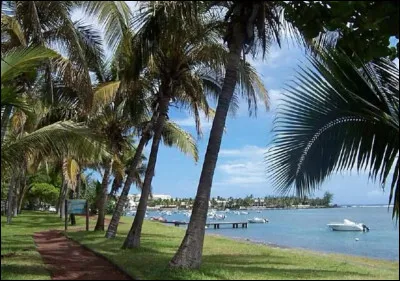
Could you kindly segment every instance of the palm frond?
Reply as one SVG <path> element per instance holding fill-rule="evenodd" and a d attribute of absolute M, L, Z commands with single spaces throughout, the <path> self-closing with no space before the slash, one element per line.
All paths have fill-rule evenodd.
<path fill-rule="evenodd" d="M 33 154 L 40 154 L 44 157 L 52 155 L 59 157 L 63 157 L 65 155 L 69 155 L 75 159 L 99 159 L 109 154 L 101 138 L 93 133 L 85 126 L 81 124 L 68 121 L 58 122 L 42 128 L 15 140 L 7 139 L 2 143 L 2 147 L 1 164 L 7 166 L 18 165 L 26 155 Z"/>
<path fill-rule="evenodd" d="M 256 116 L 257 108 L 257 104 L 261 101 L 264 105 L 267 110 L 269 107 L 269 99 L 267 91 L 256 70 L 248 63 L 242 60 L 240 60 L 238 71 L 239 78 L 237 87 L 236 94 L 241 94 L 242 98 L 247 99 L 248 107 L 249 114 L 252 115 L 254 113 Z"/>
<path fill-rule="evenodd" d="M 382 59 L 364 66 L 360 69 L 341 51 L 321 51 L 321 59 L 309 58 L 314 68 L 302 69 L 298 72 L 297 79 L 288 88 L 284 103 L 278 111 L 274 129 L 275 137 L 271 148 L 266 157 L 268 172 L 278 190 L 286 193 L 294 187 L 299 197 L 312 192 L 320 186 L 322 182 L 334 172 L 354 169 L 358 171 L 369 170 L 369 176 L 374 180 L 378 180 L 382 186 L 391 178 L 389 204 L 394 199 L 393 215 L 398 219 L 399 211 L 399 181 L 398 170 L 392 170 L 399 165 L 399 94 L 398 69 L 389 61 Z"/>
<path fill-rule="evenodd" d="M 1 30 L 8 33 L 10 38 L 8 39 L 10 40 L 4 40 L 2 37 L 2 41 L 9 41 L 7 42 L 10 47 L 16 47 L 20 45 L 23 47 L 27 47 L 27 42 L 23 31 L 21 26 L 18 21 L 15 17 L 12 17 L 2 13 L 1 16 Z M 4 44 L 4 42 L 1 43 Z"/>
<path fill-rule="evenodd" d="M 114 81 L 112 82 L 104 83 L 99 85 L 96 88 L 94 92 L 93 103 L 94 108 L 95 108 L 102 105 L 108 104 L 112 101 L 113 101 L 115 97 L 120 86 L 121 81 Z"/>
<path fill-rule="evenodd" d="M 126 2 L 122 1 L 81 1 L 80 4 L 83 8 L 85 12 L 88 16 L 95 16 L 99 21 L 102 25 L 107 43 L 111 50 L 114 50 L 118 43 L 123 37 L 125 33 L 128 29 L 129 24 L 132 14 L 130 9 Z"/>
<path fill-rule="evenodd" d="M 60 56 L 54 51 L 42 46 L 32 46 L 34 47 L 22 48 L 17 48 L 10 51 L 6 53 L 1 62 L 1 77 L 2 85 L 12 80 L 22 74 L 26 72 L 30 72 L 32 71 L 45 60 Z"/>
<path fill-rule="evenodd" d="M 170 146 L 175 146 L 181 150 L 184 153 L 193 157 L 196 162 L 198 161 L 198 150 L 196 142 L 192 136 L 187 132 L 182 129 L 176 124 L 170 120 L 166 121 L 164 126 L 162 135 L 162 139 L 165 145 Z"/>

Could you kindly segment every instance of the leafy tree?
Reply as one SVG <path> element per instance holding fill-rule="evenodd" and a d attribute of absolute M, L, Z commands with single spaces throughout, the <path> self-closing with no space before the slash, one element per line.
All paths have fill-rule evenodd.
<path fill-rule="evenodd" d="M 38 202 L 38 206 L 43 208 L 44 206 L 49 205 L 55 205 L 57 201 L 59 194 L 59 189 L 52 185 L 47 183 L 33 183 L 32 186 L 27 195 L 27 200 L 31 203 L 28 203 L 32 206 L 36 205 L 35 202 L 36 201 Z"/>
<path fill-rule="evenodd" d="M 317 44 L 335 46 L 341 49 L 350 57 L 356 56 L 366 63 L 375 58 L 388 57 L 392 60 L 397 56 L 399 58 L 399 43 L 397 43 L 397 49 L 389 46 L 389 39 L 392 37 L 399 39 L 399 5 L 398 1 L 285 1 L 285 19 L 292 23 L 304 35 L 307 40 L 313 40 L 315 37 Z"/>
<path fill-rule="evenodd" d="M 322 205 L 327 206 L 329 206 L 332 201 L 333 197 L 333 194 L 327 191 L 328 192 L 325 192 L 323 197 L 321 201 Z"/>

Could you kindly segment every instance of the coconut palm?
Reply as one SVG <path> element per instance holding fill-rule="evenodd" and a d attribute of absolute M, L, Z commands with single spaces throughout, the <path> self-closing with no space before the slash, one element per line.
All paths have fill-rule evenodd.
<path fill-rule="evenodd" d="M 160 82 L 156 98 L 157 107 L 153 132 L 154 132 L 151 150 L 141 195 L 135 218 L 130 231 L 124 243 L 123 248 L 139 247 L 141 231 L 156 162 L 159 144 L 163 134 L 169 108 L 170 102 L 178 104 L 178 106 L 188 108 L 194 115 L 198 131 L 200 127 L 199 114 L 202 110 L 208 116 L 209 110 L 205 94 L 206 89 L 211 91 L 218 89 L 218 85 L 210 86 L 212 80 L 207 80 L 208 83 L 203 83 L 205 74 L 201 70 L 208 69 L 214 73 L 220 73 L 223 62 L 222 54 L 224 50 L 218 43 L 214 31 L 207 26 L 190 33 L 185 26 L 175 26 L 175 21 L 171 19 L 164 22 L 166 31 L 158 37 L 158 41 L 152 51 L 146 70 Z M 151 2 L 145 9 L 142 25 L 142 29 L 146 29 L 149 22 L 160 15 L 152 13 L 154 7 Z M 138 49 L 142 50 L 142 42 L 140 37 L 144 30 L 138 30 Z M 172 5 L 172 13 L 178 6 Z M 166 7 L 170 7 L 167 3 Z M 177 27 L 179 29 L 171 29 Z"/>
<path fill-rule="evenodd" d="M 104 230 L 104 219 L 107 200 L 108 186 L 112 170 L 115 170 L 120 162 L 119 156 L 125 151 L 129 150 L 130 146 L 129 141 L 129 131 L 132 125 L 129 117 L 126 113 L 125 106 L 125 102 L 120 103 L 122 104 L 116 105 L 113 103 L 104 106 L 91 116 L 90 115 L 89 125 L 93 130 L 97 131 L 106 138 L 109 146 L 109 149 L 112 153 L 112 157 L 104 159 L 102 163 L 102 167 L 104 170 L 102 184 L 102 191 L 99 198 L 98 211 L 98 219 L 95 230 Z"/>
<path fill-rule="evenodd" d="M 128 168 L 126 172 L 127 174 L 122 192 L 118 199 L 118 201 L 106 233 L 106 238 L 114 238 L 116 235 L 120 218 L 122 215 L 123 211 L 131 185 L 136 182 L 136 185 L 142 190 L 143 186 L 143 182 L 139 182 L 140 174 L 145 172 L 148 169 L 139 165 L 143 158 L 138 152 L 143 152 L 145 145 L 152 137 L 152 133 L 149 128 L 150 120 L 141 124 L 141 126 L 147 130 L 140 138 L 139 144 L 135 150 L 134 156 L 129 159 Z M 197 160 L 197 147 L 195 141 L 191 135 L 183 130 L 176 124 L 170 121 L 167 121 L 162 132 L 162 139 L 165 145 L 172 147 L 175 146 L 184 153 L 192 156 Z"/>
<path fill-rule="evenodd" d="M 211 192 L 212 182 L 220 148 L 227 115 L 239 78 L 238 72 L 242 57 L 249 52 L 257 53 L 257 49 L 261 50 L 264 56 L 268 51 L 269 47 L 274 41 L 280 43 L 281 22 L 279 16 L 279 10 L 276 2 L 272 1 L 215 1 L 214 4 L 228 8 L 225 16 L 226 30 L 224 39 L 228 46 L 229 52 L 225 66 L 225 76 L 221 93 L 218 98 L 218 103 L 210 134 L 209 140 L 193 208 L 192 213 L 186 234 L 182 242 L 180 247 L 170 263 L 170 267 L 187 268 L 199 268 L 201 264 L 201 259 L 209 201 Z M 247 94 L 254 94 L 254 89 L 250 87 L 246 89 Z M 255 81 L 249 81 L 254 85 Z"/>
<path fill-rule="evenodd" d="M 380 59 L 365 65 L 359 69 L 342 51 L 321 51 L 321 59 L 310 58 L 313 69 L 302 69 L 297 78 L 289 88 L 275 121 L 275 137 L 266 159 L 269 174 L 278 190 L 285 193 L 294 188 L 298 196 L 306 195 L 317 189 L 324 180 L 334 172 L 355 169 L 359 171 L 368 170 L 371 178 L 380 182 L 383 187 L 387 181 L 391 182 L 390 187 L 389 204 L 394 201 L 393 215 L 398 219 L 399 210 L 399 93 L 398 68 L 391 62 L 385 59 Z"/>

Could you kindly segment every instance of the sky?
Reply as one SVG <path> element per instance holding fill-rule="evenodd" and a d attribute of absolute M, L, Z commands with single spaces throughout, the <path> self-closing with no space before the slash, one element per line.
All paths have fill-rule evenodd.
<path fill-rule="evenodd" d="M 276 44 L 272 47 L 264 60 L 247 58 L 256 69 L 269 93 L 271 106 L 268 112 L 260 103 L 257 118 L 249 117 L 246 100 L 241 101 L 239 109 L 235 117 L 228 116 L 213 182 L 211 196 L 234 197 L 244 197 L 251 194 L 256 197 L 263 197 L 269 195 L 278 195 L 267 178 L 265 170 L 267 165 L 264 160 L 265 154 L 272 139 L 272 123 L 286 83 L 293 79 L 298 66 L 306 64 L 306 58 L 303 50 L 292 44 L 288 43 L 279 48 Z M 202 124 L 203 136 L 197 139 L 199 152 L 199 159 L 197 163 L 190 157 L 181 153 L 178 149 L 160 146 L 155 173 L 152 184 L 154 194 L 168 194 L 174 197 L 195 197 L 196 192 L 209 137 L 212 121 L 202 117 Z M 366 173 L 352 172 L 335 173 L 321 185 L 320 189 L 313 194 L 322 198 L 324 192 L 328 191 L 333 193 L 333 203 L 340 204 L 388 204 L 389 190 L 382 190 L 379 184 L 371 181 Z M 169 115 L 170 119 L 174 121 L 197 138 L 194 119 L 184 111 L 171 107 Z M 139 192 L 133 185 L 130 194 Z M 150 143 L 145 150 L 148 156 L 150 148 Z M 80 18 L 79 13 L 74 18 Z M 94 175 L 99 179 L 100 175 Z"/>

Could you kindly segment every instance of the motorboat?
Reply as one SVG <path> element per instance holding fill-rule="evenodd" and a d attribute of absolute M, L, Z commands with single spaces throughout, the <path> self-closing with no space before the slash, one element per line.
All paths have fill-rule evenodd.
<path fill-rule="evenodd" d="M 333 223 L 327 224 L 332 230 L 337 231 L 369 231 L 369 229 L 365 224 L 361 223 L 356 223 L 346 219 L 345 218 L 343 223 Z"/>
<path fill-rule="evenodd" d="M 248 215 L 250 213 L 243 211 L 239 214 L 244 215 Z"/>
<path fill-rule="evenodd" d="M 268 219 L 260 218 L 256 217 L 252 219 L 248 219 L 248 222 L 251 223 L 268 223 L 269 221 Z"/>
<path fill-rule="evenodd" d="M 154 221 L 163 222 L 167 222 L 167 220 L 165 218 L 161 217 L 151 217 L 150 220 Z"/>

